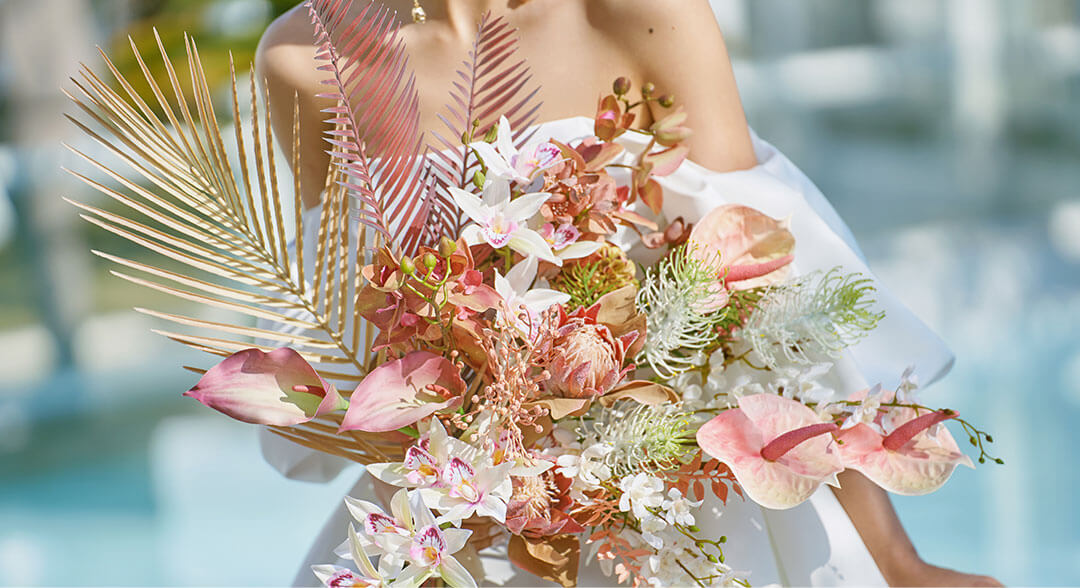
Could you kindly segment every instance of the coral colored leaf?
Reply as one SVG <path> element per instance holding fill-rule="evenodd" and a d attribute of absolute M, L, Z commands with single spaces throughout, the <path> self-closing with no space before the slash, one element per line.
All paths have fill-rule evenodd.
<path fill-rule="evenodd" d="M 639 188 L 639 196 L 644 203 L 648 206 L 653 213 L 658 215 L 661 213 L 663 204 L 663 191 L 658 182 L 650 178 L 647 183 Z"/>
<path fill-rule="evenodd" d="M 680 145 L 660 151 L 647 154 L 643 158 L 643 163 L 651 166 L 651 174 L 658 177 L 663 177 L 674 173 L 682 164 L 686 159 L 689 154 L 689 147 Z"/>
<path fill-rule="evenodd" d="M 413 425 L 418 421 L 441 410 L 455 407 L 461 403 L 466 386 L 457 367 L 444 357 L 425 351 L 414 351 L 399 359 L 388 361 L 369 373 L 352 393 L 349 409 L 345 416 L 341 427 L 341 431 L 356 430 L 368 432 L 387 432 Z"/>
<path fill-rule="evenodd" d="M 233 354 L 206 372 L 194 387 L 183 394 L 235 419 L 248 423 L 277 426 L 290 426 L 308 421 L 316 416 L 344 408 L 347 404 L 338 394 L 332 385 L 322 379 L 310 365 L 293 349 L 281 348 L 268 353 L 255 349 L 247 349 Z"/>

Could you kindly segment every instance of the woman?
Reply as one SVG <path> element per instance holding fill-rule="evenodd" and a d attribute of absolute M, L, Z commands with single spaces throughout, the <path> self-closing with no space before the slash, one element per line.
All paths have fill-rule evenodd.
<path fill-rule="evenodd" d="M 535 81 L 546 89 L 539 115 L 540 121 L 556 121 L 546 131 L 555 134 L 564 120 L 594 111 L 597 97 L 617 76 L 628 76 L 637 83 L 653 82 L 661 93 L 672 93 L 689 114 L 691 159 L 719 179 L 729 172 L 754 169 L 762 155 L 789 167 L 790 163 L 763 142 L 755 143 L 744 116 L 725 45 L 708 0 L 425 0 L 426 23 L 403 22 L 403 35 L 417 79 L 423 131 L 442 129 L 436 114 L 443 108 L 454 73 L 472 43 L 476 22 L 487 9 L 506 17 L 520 32 L 519 55 L 529 62 Z M 813 514 L 826 529 L 830 549 L 820 562 L 792 563 L 791 549 L 777 533 L 803 534 L 794 517 L 777 524 L 767 513 L 767 544 L 774 552 L 777 574 L 750 577 L 757 584 L 763 579 L 794 583 L 886 582 L 891 585 L 999 585 L 992 578 L 956 572 L 925 563 L 911 544 L 885 492 L 854 471 L 840 475 L 841 489 L 831 496 L 816 496 Z M 322 102 L 315 97 L 322 74 L 315 69 L 310 19 L 304 7 L 297 7 L 274 22 L 261 40 L 257 58 L 258 71 L 268 82 L 272 101 L 288 103 L 298 94 L 301 108 L 302 196 L 307 207 L 319 206 L 329 160 L 324 151 Z M 273 123 L 283 146 L 291 146 L 292 118 L 288 108 Z M 293 449 L 272 447 L 267 458 L 285 468 L 299 463 L 282 455 Z M 819 205 L 820 213 L 842 236 L 850 236 L 826 203 Z M 411 14 L 413 0 L 384 0 L 401 15 Z M 788 175 L 807 192 L 814 189 L 792 166 Z M 337 543 L 343 535 L 335 523 L 323 544 Z M 724 516 L 752 521 L 755 514 L 734 510 Z M 306 464 L 324 469 L 325 459 Z M 819 570 L 830 566 L 835 570 L 822 576 Z M 638 122 L 647 127 L 649 116 Z M 729 556 L 734 566 L 742 563 Z"/>

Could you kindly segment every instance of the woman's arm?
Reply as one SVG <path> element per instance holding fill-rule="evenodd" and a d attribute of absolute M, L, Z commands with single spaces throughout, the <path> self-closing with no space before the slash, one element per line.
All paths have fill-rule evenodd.
<path fill-rule="evenodd" d="M 612 28 L 640 64 L 644 80 L 657 86 L 657 96 L 670 92 L 689 115 L 687 126 L 695 132 L 688 142 L 693 161 L 716 171 L 723 172 L 750 168 L 757 164 L 747 123 L 724 40 L 708 0 L 615 0 L 612 4 Z M 653 108 L 654 119 L 664 115 L 663 109 Z"/>
<path fill-rule="evenodd" d="M 885 491 L 857 472 L 847 471 L 839 475 L 841 488 L 832 490 L 851 520 L 886 581 L 892 586 L 1002 586 L 992 577 L 967 574 L 931 565 L 921 559 L 903 527 Z"/>
<path fill-rule="evenodd" d="M 255 73 L 266 85 L 272 106 L 271 121 L 277 142 L 291 162 L 293 143 L 294 113 L 294 100 L 299 100 L 301 196 L 305 207 L 309 208 L 319 204 L 325 185 L 330 162 L 324 132 L 328 128 L 324 121 L 327 117 L 322 111 L 333 103 L 315 96 L 321 86 L 313 42 L 312 26 L 303 6 L 298 6 L 275 20 L 260 39 L 255 60 Z"/>

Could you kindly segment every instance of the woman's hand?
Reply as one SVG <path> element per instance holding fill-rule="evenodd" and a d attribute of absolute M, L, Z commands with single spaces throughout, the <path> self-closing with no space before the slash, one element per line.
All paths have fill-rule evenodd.
<path fill-rule="evenodd" d="M 850 470 L 839 475 L 841 488 L 832 490 L 855 527 L 887 583 L 891 586 L 1003 586 L 996 579 L 986 576 L 967 574 L 929 564 L 922 560 L 917 553 L 893 508 L 887 493 L 862 475 Z"/>

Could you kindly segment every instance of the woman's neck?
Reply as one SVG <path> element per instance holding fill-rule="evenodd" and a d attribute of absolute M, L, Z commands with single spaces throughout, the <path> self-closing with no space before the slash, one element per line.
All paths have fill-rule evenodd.
<path fill-rule="evenodd" d="M 490 11 L 496 15 L 524 4 L 527 0 L 419 0 L 430 22 L 441 22 L 455 32 L 469 38 L 475 33 L 476 24 L 484 13 Z"/>

